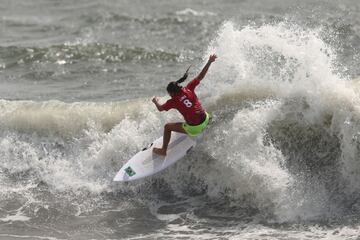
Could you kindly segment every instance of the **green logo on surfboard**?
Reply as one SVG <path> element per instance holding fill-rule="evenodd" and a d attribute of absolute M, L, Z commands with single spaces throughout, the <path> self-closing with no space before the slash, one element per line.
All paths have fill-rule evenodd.
<path fill-rule="evenodd" d="M 137 173 L 130 167 L 127 167 L 125 170 L 125 171 L 129 177 L 133 176 Z"/>

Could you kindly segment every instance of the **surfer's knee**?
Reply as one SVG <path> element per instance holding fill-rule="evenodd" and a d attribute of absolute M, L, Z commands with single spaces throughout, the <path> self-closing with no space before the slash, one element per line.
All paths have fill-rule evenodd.
<path fill-rule="evenodd" d="M 164 129 L 167 131 L 171 131 L 171 123 L 167 123 L 164 125 Z"/>
<path fill-rule="evenodd" d="M 174 123 L 166 123 L 164 127 L 165 131 L 170 131 L 168 132 L 172 131 L 176 131 L 176 124 Z"/>

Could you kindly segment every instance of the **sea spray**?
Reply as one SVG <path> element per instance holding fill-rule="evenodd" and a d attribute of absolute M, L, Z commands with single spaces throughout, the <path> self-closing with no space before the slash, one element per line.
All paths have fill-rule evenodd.
<path fill-rule="evenodd" d="M 346 203 L 358 187 L 357 180 L 359 164 L 355 161 L 359 159 L 357 133 L 360 128 L 358 116 L 359 97 L 350 83 L 338 75 L 333 65 L 336 58 L 333 49 L 322 40 L 318 30 L 306 30 L 291 24 L 282 23 L 275 25 L 266 25 L 258 27 L 248 26 L 237 28 L 230 22 L 226 22 L 209 48 L 207 54 L 215 52 L 221 57 L 211 70 L 211 84 L 206 85 L 202 91 L 209 105 L 215 101 L 219 116 L 222 108 L 237 112 L 226 116 L 235 119 L 244 108 L 264 104 L 269 100 L 278 101 L 277 107 L 270 108 L 273 118 L 266 118 L 267 122 L 263 123 L 264 132 L 253 132 L 253 136 L 274 145 L 274 151 L 278 151 L 281 161 L 268 157 L 268 162 L 275 161 L 278 168 L 289 176 L 276 182 L 282 189 L 281 202 L 278 198 L 267 199 L 276 206 L 274 210 L 279 218 L 288 221 L 300 219 L 314 219 L 341 215 L 346 209 Z M 223 126 L 217 124 L 217 138 L 223 139 L 216 143 L 209 143 L 212 149 L 226 149 L 225 156 L 240 150 L 240 155 L 235 154 L 231 157 L 226 157 L 225 163 L 238 170 L 240 180 L 247 174 L 243 167 L 235 167 L 241 160 L 241 156 L 252 149 L 242 145 L 243 132 L 251 130 L 251 121 L 243 123 L 244 127 L 237 130 L 229 130 L 229 121 L 225 117 Z M 228 134 L 236 135 L 228 144 L 224 143 Z M 265 196 L 250 187 L 252 194 Z M 252 153 L 255 156 L 263 150 L 258 149 Z M 239 185 L 239 189 L 245 189 L 249 186 Z M 267 181 L 276 176 L 274 172 L 274 176 L 268 176 Z M 246 166 L 250 167 L 253 163 L 249 161 Z M 236 192 L 237 188 L 227 186 Z M 247 110 L 249 115 L 255 110 Z M 289 179 L 293 179 L 292 184 L 288 184 Z M 300 147 L 306 145 L 309 149 Z M 313 141 L 313 145 L 306 144 Z"/>
<path fill-rule="evenodd" d="M 356 173 L 349 170 L 357 169 L 357 146 L 353 135 L 359 130 L 357 116 L 358 96 L 347 82 L 341 79 L 331 65 L 334 59 L 331 47 L 326 45 L 315 31 L 299 29 L 291 25 L 281 24 L 236 28 L 232 22 L 226 22 L 206 52 L 216 52 L 220 56 L 210 70 L 207 77 L 197 89 L 198 95 L 212 115 L 212 122 L 195 151 L 177 164 L 157 175 L 141 181 L 120 186 L 111 182 L 113 175 L 132 155 L 161 135 L 164 123 L 171 121 L 181 121 L 181 117 L 173 110 L 166 114 L 158 113 L 149 100 L 113 103 L 81 103 L 6 101 L 1 101 L 2 153 L 2 178 L 15 182 L 19 181 L 19 176 L 26 176 L 30 183 L 41 186 L 54 194 L 67 193 L 69 204 L 74 200 L 82 207 L 81 200 L 89 195 L 127 193 L 156 202 L 151 195 L 156 189 L 166 189 L 176 197 L 203 195 L 210 199 L 230 201 L 232 206 L 241 207 L 247 206 L 265 218 L 277 221 L 290 221 L 327 218 L 343 214 L 347 207 L 337 208 L 345 201 L 353 200 L 351 193 L 358 189 Z M 94 202 L 84 201 L 83 211 Z"/>

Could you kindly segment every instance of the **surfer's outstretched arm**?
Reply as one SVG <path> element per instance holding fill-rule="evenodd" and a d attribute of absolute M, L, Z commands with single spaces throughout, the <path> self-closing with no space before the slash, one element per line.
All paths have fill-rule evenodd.
<path fill-rule="evenodd" d="M 196 78 L 199 81 L 201 81 L 205 76 L 212 62 L 214 62 L 217 57 L 215 54 L 214 54 L 210 55 L 210 56 L 208 61 L 202 70 Z"/>
<path fill-rule="evenodd" d="M 159 102 L 157 97 L 153 97 L 152 101 L 155 105 L 159 111 L 163 111 L 164 109 L 160 103 Z"/>

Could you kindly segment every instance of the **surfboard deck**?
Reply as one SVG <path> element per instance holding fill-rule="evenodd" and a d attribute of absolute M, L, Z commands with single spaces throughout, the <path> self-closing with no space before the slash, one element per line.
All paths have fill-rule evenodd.
<path fill-rule="evenodd" d="M 161 137 L 156 140 L 147 147 L 143 149 L 131 158 L 118 172 L 112 181 L 123 181 L 121 182 L 131 181 L 147 177 L 155 174 L 165 169 L 184 157 L 196 144 L 199 137 L 192 138 L 185 134 L 180 133 L 172 132 L 171 138 L 168 147 L 166 156 L 161 156 L 153 153 L 153 147 L 161 147 L 162 145 L 163 138 Z"/>

